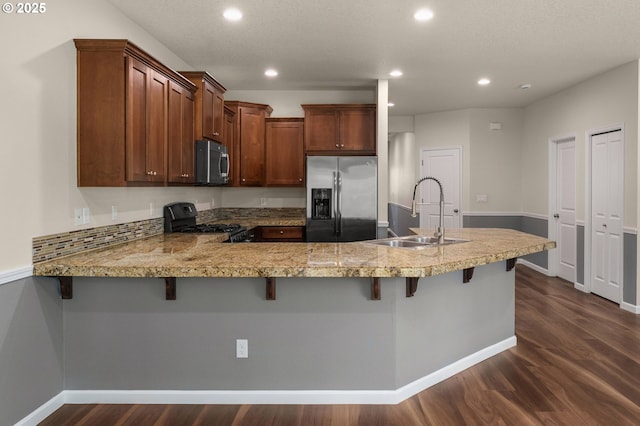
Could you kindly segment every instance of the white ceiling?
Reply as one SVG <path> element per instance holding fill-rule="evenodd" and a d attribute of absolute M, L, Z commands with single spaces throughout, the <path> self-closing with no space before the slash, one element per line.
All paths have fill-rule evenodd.
<path fill-rule="evenodd" d="M 255 90 L 349 89 L 375 86 L 377 79 L 389 79 L 389 99 L 397 105 L 390 110 L 390 115 L 407 115 L 475 107 L 520 107 L 603 72 L 640 57 L 640 0 L 223 0 L 110 0 L 123 12 L 196 69 L 208 71 L 229 90 Z M 236 6 L 245 14 L 241 22 L 228 23 L 221 16 L 227 6 Z M 436 15 L 430 22 L 417 23 L 412 14 L 420 7 L 429 7 Z M 266 67 L 274 67 L 281 73 L 275 80 L 263 76 Z M 492 84 L 481 88 L 475 82 L 481 77 L 491 78 Z M 405 72 L 401 78 L 392 78 L 387 75 L 395 67 Z M 518 89 L 523 82 L 533 84 L 529 90 Z"/>

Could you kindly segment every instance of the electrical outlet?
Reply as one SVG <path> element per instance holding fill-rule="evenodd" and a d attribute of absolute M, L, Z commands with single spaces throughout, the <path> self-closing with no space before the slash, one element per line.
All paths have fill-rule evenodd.
<path fill-rule="evenodd" d="M 76 225 L 82 225 L 83 217 L 83 212 L 81 208 L 77 208 L 74 210 L 75 224 Z"/>
<path fill-rule="evenodd" d="M 485 194 L 477 194 L 476 197 L 476 202 L 481 203 L 486 203 L 488 200 L 488 196 Z"/>
<path fill-rule="evenodd" d="M 267 198 L 261 198 L 260 205 L 263 207 L 267 205 Z"/>
<path fill-rule="evenodd" d="M 117 218 L 117 208 L 114 204 L 112 207 L 112 211 L 111 218 L 112 220 L 116 220 Z"/>
<path fill-rule="evenodd" d="M 90 222 L 90 210 L 88 207 L 82 209 L 82 224 L 89 224 Z"/>
<path fill-rule="evenodd" d="M 237 339 L 236 342 L 236 358 L 248 358 L 248 340 L 246 339 Z"/>
<path fill-rule="evenodd" d="M 150 216 L 153 216 L 153 205 L 152 201 L 149 205 L 149 212 Z"/>

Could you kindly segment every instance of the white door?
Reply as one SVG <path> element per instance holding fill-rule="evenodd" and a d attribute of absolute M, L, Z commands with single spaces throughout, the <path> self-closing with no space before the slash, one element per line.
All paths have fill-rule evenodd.
<path fill-rule="evenodd" d="M 462 180 L 461 173 L 462 168 L 461 157 L 462 148 L 456 148 L 423 150 L 421 156 L 421 174 L 419 178 L 430 176 L 437 178 L 442 183 L 445 203 L 444 220 L 444 228 L 462 228 L 461 201 L 461 184 Z M 439 219 L 439 206 L 440 194 L 438 184 L 431 180 L 421 182 L 419 189 L 420 215 L 420 228 L 437 228 Z"/>
<path fill-rule="evenodd" d="M 621 302 L 623 270 L 623 188 L 624 166 L 624 147 L 621 130 L 591 135 L 591 227 L 591 292 L 618 303 Z"/>
<path fill-rule="evenodd" d="M 557 243 L 556 257 L 557 265 L 556 270 L 557 276 L 573 283 L 576 281 L 577 242 L 576 215 L 576 197 L 575 193 L 576 177 L 575 138 L 554 143 L 556 164 L 555 179 L 555 210 L 553 217 L 555 224 L 555 239 Z"/>

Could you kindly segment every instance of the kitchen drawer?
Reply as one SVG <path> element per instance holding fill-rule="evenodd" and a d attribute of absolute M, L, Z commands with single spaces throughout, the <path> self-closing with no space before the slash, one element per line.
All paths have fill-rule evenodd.
<path fill-rule="evenodd" d="M 304 241 L 304 227 L 300 226 L 265 226 L 259 228 L 259 239 L 263 241 Z"/>

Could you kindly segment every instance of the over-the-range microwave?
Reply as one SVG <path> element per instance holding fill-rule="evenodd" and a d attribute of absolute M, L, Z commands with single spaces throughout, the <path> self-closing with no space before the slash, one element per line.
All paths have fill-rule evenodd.
<path fill-rule="evenodd" d="M 228 183 L 229 168 L 229 158 L 226 147 L 219 143 L 207 140 L 197 140 L 195 143 L 195 180 L 197 185 L 208 185 L 212 186 L 219 185 L 223 185 Z"/>

